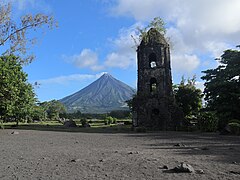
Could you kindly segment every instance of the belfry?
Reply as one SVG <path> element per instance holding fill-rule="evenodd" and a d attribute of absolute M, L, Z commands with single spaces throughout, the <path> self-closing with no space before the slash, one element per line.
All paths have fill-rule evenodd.
<path fill-rule="evenodd" d="M 173 94 L 172 85 L 171 66 L 170 61 L 170 52 L 169 45 L 163 35 L 155 29 L 151 28 L 143 38 L 137 50 L 138 70 L 137 94 L 133 101 L 133 127 L 144 127 L 157 129 L 162 130 L 175 130 L 177 125 L 176 118 L 175 119 L 176 111 L 180 109 L 177 108 L 174 102 L 174 98 Z"/>

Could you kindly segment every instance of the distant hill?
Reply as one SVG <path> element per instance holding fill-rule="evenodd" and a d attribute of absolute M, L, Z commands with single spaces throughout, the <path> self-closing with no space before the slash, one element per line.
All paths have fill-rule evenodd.
<path fill-rule="evenodd" d="M 127 103 L 126 105 L 125 101 L 131 99 L 133 95 L 134 95 L 136 91 L 132 88 L 124 83 L 116 79 L 109 74 L 106 73 L 103 75 L 98 79 L 86 87 L 79 91 L 75 93 L 60 100 L 67 108 L 68 112 L 73 112 L 79 110 L 83 113 L 104 113 L 109 112 L 113 110 L 128 110 Z"/>

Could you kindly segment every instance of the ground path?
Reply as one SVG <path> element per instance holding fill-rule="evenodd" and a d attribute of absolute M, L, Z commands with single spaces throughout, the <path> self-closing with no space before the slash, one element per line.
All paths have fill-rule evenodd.
<path fill-rule="evenodd" d="M 175 132 L 143 133 L 144 134 L 122 133 L 117 134 L 105 133 L 84 133 L 24 130 L 9 130 L 0 130 L 0 179 L 18 179 L 22 180 L 29 179 L 107 179 L 111 180 L 116 179 L 134 179 L 138 180 L 143 179 L 202 179 L 240 179 L 240 149 L 240 136 L 222 136 L 215 134 L 207 134 Z M 165 173 L 162 167 L 165 165 L 171 169 L 182 162 L 185 162 L 192 165 L 195 170 L 202 169 L 205 174 L 191 173 Z M 14 131 L 20 134 L 10 134 Z"/>

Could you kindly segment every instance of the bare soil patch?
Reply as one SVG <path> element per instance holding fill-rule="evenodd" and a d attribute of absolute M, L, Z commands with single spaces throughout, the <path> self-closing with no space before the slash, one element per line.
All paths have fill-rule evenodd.
<path fill-rule="evenodd" d="M 99 133 L 65 132 L 42 131 L 9 129 L 7 130 L 0 130 L 0 179 L 112 179 L 134 179 L 138 180 L 143 179 L 232 179 L 240 179 L 240 136 L 221 136 L 217 134 L 207 133 L 202 134 L 198 133 L 168 132 L 146 133 L 142 134 L 128 133 Z M 170 171 L 166 171 L 166 168 L 170 169 L 175 167 L 182 162 L 189 164 L 197 171 L 193 173 L 175 173 Z M 20 132 L 12 134 L 13 131 Z"/>

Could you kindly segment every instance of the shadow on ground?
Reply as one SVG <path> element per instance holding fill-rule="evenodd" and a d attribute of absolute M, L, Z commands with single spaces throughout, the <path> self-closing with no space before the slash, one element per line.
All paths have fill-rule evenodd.
<path fill-rule="evenodd" d="M 197 156 L 202 156 L 209 157 L 217 161 L 230 164 L 240 165 L 240 136 L 219 135 L 219 133 L 211 133 L 189 132 L 173 132 L 167 131 L 169 132 L 148 133 L 144 134 L 138 134 L 126 135 L 135 138 L 146 138 L 146 143 L 142 145 L 147 149 L 164 150 L 172 153 L 176 155 L 182 155 L 186 157 Z"/>

